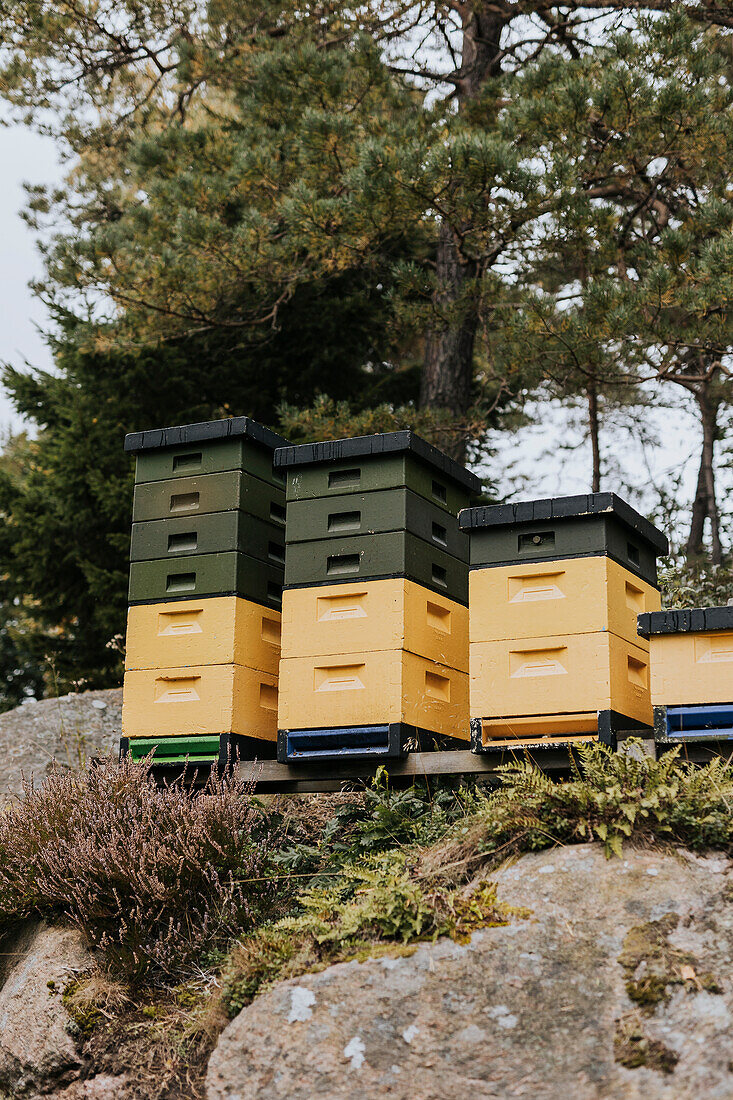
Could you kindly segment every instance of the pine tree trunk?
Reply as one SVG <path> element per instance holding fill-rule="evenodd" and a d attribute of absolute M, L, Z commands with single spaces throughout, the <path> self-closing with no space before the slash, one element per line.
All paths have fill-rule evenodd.
<path fill-rule="evenodd" d="M 702 384 L 695 394 L 700 414 L 703 438 L 695 498 L 693 503 L 690 530 L 686 551 L 688 561 L 691 561 L 702 553 L 704 536 L 705 520 L 710 519 L 711 535 L 711 559 L 713 564 L 718 565 L 722 563 L 722 547 L 720 537 L 720 522 L 716 496 L 714 459 L 715 445 L 718 433 L 717 418 L 720 404 L 711 397 L 708 385 Z"/>
<path fill-rule="evenodd" d="M 429 331 L 426 336 L 424 363 L 421 381 L 420 403 L 422 407 L 446 409 L 459 421 L 470 408 L 474 343 L 477 326 L 477 316 L 474 310 L 468 312 L 459 322 Z M 437 263 L 437 285 L 434 304 L 441 310 L 456 309 L 466 281 L 469 275 L 459 256 L 450 227 L 444 224 L 440 229 Z M 467 437 L 461 433 L 443 446 L 457 461 L 465 462 Z"/>
<path fill-rule="evenodd" d="M 466 282 L 477 275 L 473 265 L 460 255 L 452 227 L 444 222 L 440 228 L 437 247 L 434 301 L 436 316 L 444 318 L 427 332 L 420 399 L 421 407 L 445 408 L 458 419 L 469 409 L 472 396 L 473 358 L 478 316 L 475 306 L 461 301 Z M 507 17 L 494 12 L 487 3 L 485 7 L 462 5 L 459 9 L 463 20 L 462 63 L 457 75 L 457 92 L 460 109 L 477 96 L 487 78 L 498 74 L 500 67 L 500 39 Z M 461 461 L 465 460 L 466 438 L 462 437 L 450 448 L 454 457 Z"/>
<path fill-rule="evenodd" d="M 600 436 L 600 424 L 598 402 L 598 395 L 595 385 L 591 383 L 587 386 L 589 432 L 592 452 L 592 493 L 600 492 L 601 482 Z"/>

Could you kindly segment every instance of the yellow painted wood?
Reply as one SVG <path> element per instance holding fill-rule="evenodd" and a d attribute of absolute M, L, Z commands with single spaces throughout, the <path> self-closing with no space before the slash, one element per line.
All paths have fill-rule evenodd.
<path fill-rule="evenodd" d="M 282 658 L 296 658 L 403 649 L 463 672 L 468 672 L 468 608 L 410 580 L 396 578 L 300 589 L 286 589 L 283 594 L 283 627 Z"/>
<path fill-rule="evenodd" d="M 368 651 L 337 656 L 282 659 L 280 667 L 280 699 L 278 723 L 281 729 L 329 728 L 402 722 L 437 733 L 469 740 L 468 675 L 401 649 L 386 651 Z"/>
<path fill-rule="evenodd" d="M 649 642 L 637 635 L 637 615 L 660 609 L 660 595 L 658 590 L 608 557 L 599 556 L 558 561 L 472 569 L 469 576 L 470 639 L 477 642 L 505 640 L 572 633 L 578 634 L 608 631 L 647 650 Z"/>
<path fill-rule="evenodd" d="M 733 632 L 716 631 L 697 633 L 652 635 L 651 640 L 651 692 L 653 705 L 700 705 L 733 702 Z"/>
<path fill-rule="evenodd" d="M 484 719 L 561 715 L 612 709 L 629 718 L 652 724 L 652 710 L 649 679 L 649 654 L 643 649 L 607 631 L 591 634 L 572 634 L 487 642 L 472 642 L 470 648 L 471 716 Z"/>
<path fill-rule="evenodd" d="M 122 722 L 123 734 L 128 737 L 161 737 L 181 735 L 213 735 L 233 733 L 275 742 L 277 734 L 277 676 L 236 664 L 176 667 L 157 670 L 135 670 L 126 672 L 124 681 Z"/>
<path fill-rule="evenodd" d="M 194 665 L 225 664 L 238 664 L 277 675 L 280 653 L 281 614 L 241 597 L 229 596 L 132 606 L 128 610 L 126 656 L 126 670 L 165 668 Z"/>
<path fill-rule="evenodd" d="M 482 722 L 482 745 L 498 748 L 523 744 L 528 745 L 538 742 L 549 743 L 585 742 L 597 739 L 597 711 L 589 713 L 500 719 L 487 719 Z"/>

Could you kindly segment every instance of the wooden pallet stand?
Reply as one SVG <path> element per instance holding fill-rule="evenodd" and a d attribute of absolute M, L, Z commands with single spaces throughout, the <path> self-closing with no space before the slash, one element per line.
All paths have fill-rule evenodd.
<path fill-rule="evenodd" d="M 240 760 L 236 765 L 238 777 L 252 781 L 257 793 L 312 793 L 336 791 L 367 785 L 376 775 L 378 768 L 382 767 L 389 786 L 395 789 L 406 788 L 421 780 L 463 778 L 498 784 L 500 765 L 526 758 L 526 753 L 510 750 L 488 756 L 479 756 L 466 749 L 425 752 L 413 752 L 402 758 L 378 762 L 348 757 L 344 759 L 332 758 L 318 766 L 301 766 L 270 760 Z M 537 762 L 547 773 L 567 773 L 571 767 L 572 749 L 552 747 L 537 755 Z"/>

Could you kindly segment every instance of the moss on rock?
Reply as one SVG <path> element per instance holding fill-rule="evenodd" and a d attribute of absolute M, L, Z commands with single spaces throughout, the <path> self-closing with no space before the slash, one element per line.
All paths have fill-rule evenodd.
<path fill-rule="evenodd" d="M 629 1069 L 635 1069 L 643 1067 L 665 1074 L 672 1074 L 679 1060 L 679 1055 L 659 1041 L 648 1037 L 644 1033 L 640 1017 L 637 1012 L 631 1012 L 619 1019 L 616 1023 L 614 1039 L 614 1057 L 616 1062 Z"/>

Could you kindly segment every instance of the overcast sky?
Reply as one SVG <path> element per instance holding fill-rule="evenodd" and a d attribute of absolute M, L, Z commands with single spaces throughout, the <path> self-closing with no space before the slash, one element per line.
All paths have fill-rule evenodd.
<path fill-rule="evenodd" d="M 53 142 L 19 126 L 0 127 L 0 253 L 0 361 L 20 365 L 27 361 L 37 367 L 50 365 L 50 356 L 37 327 L 47 324 L 43 308 L 30 292 L 28 282 L 41 273 L 41 264 L 32 233 L 18 215 L 25 204 L 23 182 L 53 182 L 59 178 L 60 170 Z M 0 387 L 0 428 L 19 423 L 5 393 Z"/>

